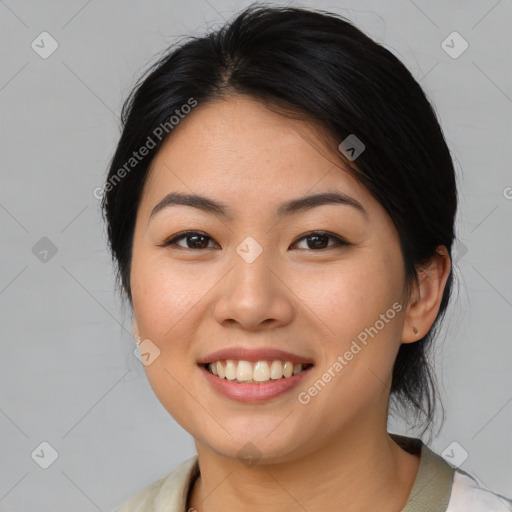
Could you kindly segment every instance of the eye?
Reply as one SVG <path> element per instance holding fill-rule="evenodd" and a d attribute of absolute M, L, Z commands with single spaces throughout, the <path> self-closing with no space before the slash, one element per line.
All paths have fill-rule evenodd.
<path fill-rule="evenodd" d="M 314 231 L 306 234 L 293 243 L 291 247 L 297 244 L 303 240 L 306 240 L 306 249 L 321 250 L 334 246 L 348 246 L 350 244 L 338 236 L 325 231 Z M 206 249 L 213 247 L 208 247 L 208 241 L 213 241 L 213 239 L 204 233 L 196 231 L 186 231 L 164 242 L 162 245 L 167 246 L 175 245 L 183 249 L 196 250 Z M 185 245 L 177 243 L 182 240 L 186 240 Z M 329 244 L 329 240 L 334 240 L 335 244 Z"/>
<path fill-rule="evenodd" d="M 325 231 L 315 231 L 306 234 L 296 241 L 293 245 L 295 245 L 302 240 L 306 240 L 306 244 L 309 249 L 319 250 L 326 249 L 334 245 L 341 246 L 346 246 L 350 245 L 350 244 L 338 236 Z M 328 239 L 334 240 L 336 244 L 328 245 Z"/>
<path fill-rule="evenodd" d="M 168 240 L 161 245 L 165 246 L 176 245 L 181 248 L 194 250 L 208 248 L 208 240 L 213 240 L 212 238 L 203 233 L 195 231 L 188 231 L 180 234 Z M 179 241 L 183 239 L 187 240 L 186 245 L 184 246 L 177 243 Z"/>

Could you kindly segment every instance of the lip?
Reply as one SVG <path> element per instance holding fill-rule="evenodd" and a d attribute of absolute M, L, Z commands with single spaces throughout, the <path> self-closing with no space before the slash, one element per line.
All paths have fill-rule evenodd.
<path fill-rule="evenodd" d="M 240 347 L 235 347 L 231 348 L 227 348 L 216 351 L 199 360 L 197 364 L 203 365 L 208 363 L 230 359 L 239 361 L 243 360 L 251 362 L 280 360 L 285 362 L 289 361 L 293 363 L 313 364 L 315 362 L 312 359 L 284 351 L 274 348 L 251 349 Z"/>
<path fill-rule="evenodd" d="M 217 392 L 231 399 L 239 402 L 250 403 L 262 402 L 273 399 L 289 391 L 299 384 L 299 383 L 309 372 L 313 367 L 312 365 L 300 373 L 287 378 L 276 379 L 265 384 L 243 383 L 239 383 L 216 376 L 209 372 L 204 364 L 200 364 L 199 367 L 206 379 Z"/>

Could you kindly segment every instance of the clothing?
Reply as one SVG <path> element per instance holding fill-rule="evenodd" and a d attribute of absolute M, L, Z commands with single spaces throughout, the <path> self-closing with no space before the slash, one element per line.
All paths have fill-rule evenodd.
<path fill-rule="evenodd" d="M 418 472 L 406 504 L 400 512 L 512 512 L 512 500 L 481 487 L 475 479 L 464 471 L 453 467 L 424 444 L 422 440 L 393 434 L 389 434 L 395 441 L 410 453 L 420 454 L 420 462 Z M 171 473 L 147 487 L 115 511 L 117 512 L 187 512 L 187 498 L 189 490 L 199 474 L 198 457 L 196 455 L 183 462 Z"/>

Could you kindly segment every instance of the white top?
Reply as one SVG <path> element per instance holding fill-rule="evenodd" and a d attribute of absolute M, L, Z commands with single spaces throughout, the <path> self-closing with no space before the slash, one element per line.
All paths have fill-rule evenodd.
<path fill-rule="evenodd" d="M 506 498 L 481 487 L 475 479 L 466 473 L 456 469 L 454 473 L 450 500 L 446 512 L 508 512 L 512 511 L 512 501 Z"/>

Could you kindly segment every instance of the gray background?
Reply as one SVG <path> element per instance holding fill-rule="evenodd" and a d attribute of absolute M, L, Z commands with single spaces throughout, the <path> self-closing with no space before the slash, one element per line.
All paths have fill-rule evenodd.
<path fill-rule="evenodd" d="M 193 0 L 185 2 L 155 0 L 134 2 L 85 0 L 43 2 L 0 0 L 0 31 L 2 63 L 0 70 L 1 162 L 0 215 L 0 318 L 2 350 L 0 392 L 0 511 L 109 511 L 195 453 L 192 437 L 178 426 L 152 394 L 140 362 L 133 355 L 130 317 L 117 300 L 103 226 L 94 189 L 101 186 L 119 134 L 118 117 L 123 100 L 144 68 L 181 35 L 200 35 L 206 27 L 215 27 L 250 2 Z M 450 455 L 460 459 L 466 450 L 469 456 L 460 466 L 493 490 L 512 496 L 512 342 L 512 279 L 510 274 L 512 193 L 511 156 L 512 103 L 510 1 L 445 1 L 395 0 L 292 3 L 335 11 L 346 16 L 397 55 L 421 83 L 437 110 L 458 170 L 461 197 L 458 227 L 457 273 L 459 284 L 437 351 L 438 374 L 448 416 L 443 431 L 430 445 L 439 453 L 456 441 Z M 44 440 L 58 452 L 58 459 L 47 469 L 42 469 L 30 455 Z M 53 54 L 44 60 L 30 45 L 46 30 L 60 45 Z M 458 58 L 450 57 L 440 44 L 455 30 L 470 44 Z M 414 433 L 396 420 L 389 429 L 407 434 Z M 448 43 L 457 51 L 461 42 Z"/>

